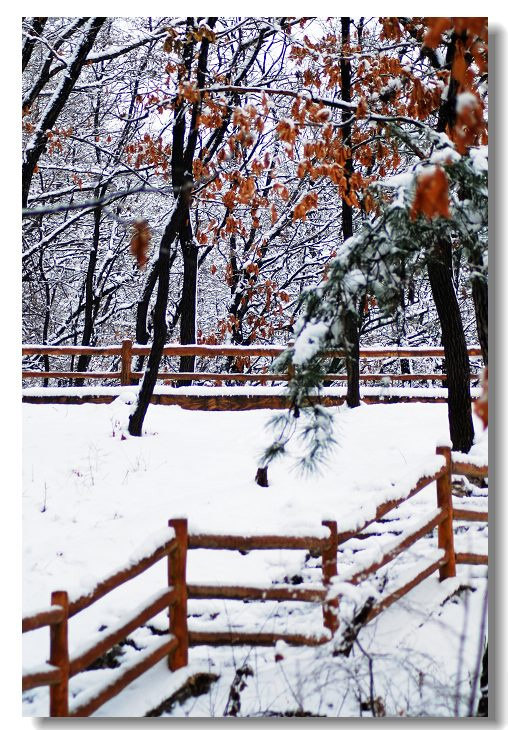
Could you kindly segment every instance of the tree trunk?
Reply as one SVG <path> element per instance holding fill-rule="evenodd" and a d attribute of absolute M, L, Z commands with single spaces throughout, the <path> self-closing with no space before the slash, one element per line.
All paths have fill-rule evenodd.
<path fill-rule="evenodd" d="M 30 60 L 36 43 L 36 37 L 41 35 L 48 18 L 46 17 L 35 17 L 30 19 L 32 22 L 32 29 L 33 35 L 30 37 L 25 39 L 22 50 L 22 71 L 24 71 Z"/>
<path fill-rule="evenodd" d="M 451 438 L 454 450 L 468 452 L 473 443 L 474 433 L 471 408 L 470 382 L 469 377 L 470 371 L 469 360 L 463 327 L 453 282 L 451 242 L 447 241 L 439 241 L 435 247 L 427 266 L 432 292 L 442 329 L 442 341 L 445 353 L 445 363 L 448 391 L 448 416 Z M 456 97 L 458 89 L 458 81 L 451 76 L 448 91 L 439 109 L 436 132 L 444 132 L 454 124 L 456 115 Z M 453 64 L 458 36 L 453 32 L 450 37 L 446 55 L 446 63 L 450 68 Z"/>
<path fill-rule="evenodd" d="M 488 643 L 484 652 L 482 663 L 482 669 L 480 683 L 481 696 L 478 704 L 477 715 L 479 717 L 488 717 Z"/>
<path fill-rule="evenodd" d="M 193 163 L 198 140 L 199 126 L 199 119 L 201 112 L 201 97 L 193 103 L 186 146 L 185 143 L 185 128 L 184 101 L 178 98 L 175 104 L 175 122 L 173 128 L 172 174 L 173 191 L 176 196 L 182 191 L 184 195 L 187 211 L 182 218 L 180 232 L 180 242 L 184 265 L 182 293 L 180 310 L 181 314 L 180 339 L 181 344 L 195 344 L 196 338 L 198 248 L 193 240 L 192 227 L 190 221 L 190 206 L 193 181 Z M 190 78 L 195 42 L 192 37 L 195 21 L 194 17 L 187 17 L 187 27 L 189 40 L 185 43 L 182 57 L 183 63 L 180 73 L 179 79 Z M 196 74 L 196 88 L 204 88 L 206 84 L 209 43 L 208 38 L 202 38 L 198 55 Z M 180 372 L 194 372 L 195 356 L 180 358 Z M 218 18 L 214 17 L 207 17 L 207 26 L 213 28 Z M 193 381 L 180 381 L 180 385 L 188 385 Z"/>
<path fill-rule="evenodd" d="M 136 318 L 136 342 L 145 345 L 148 343 L 150 335 L 148 329 L 148 311 L 151 297 L 157 281 L 159 272 L 159 260 L 157 259 L 154 263 L 147 278 L 141 295 L 137 305 Z"/>
<path fill-rule="evenodd" d="M 360 405 L 359 351 L 359 327 L 356 312 L 348 311 L 344 321 L 346 358 L 347 386 L 346 402 L 351 409 Z M 342 57 L 340 62 L 341 78 L 341 100 L 351 102 L 351 73 L 350 62 Z M 353 235 L 353 212 L 352 207 L 346 200 L 342 198 L 342 230 L 344 242 Z M 351 149 L 352 125 L 352 114 L 348 112 L 342 112 L 342 121 L 347 123 L 342 128 L 344 145 Z M 344 56 L 345 45 L 349 44 L 351 17 L 341 17 L 342 52 Z M 350 156 L 346 161 L 345 168 L 345 177 L 348 182 L 347 191 L 349 193 L 349 179 L 353 173 L 353 163 Z M 354 304 L 356 310 L 356 302 Z"/>
<path fill-rule="evenodd" d="M 156 382 L 167 334 L 166 313 L 169 289 L 170 254 L 171 248 L 180 229 L 182 217 L 188 209 L 187 205 L 182 201 L 184 196 L 180 195 L 172 215 L 161 240 L 159 252 L 159 266 L 158 287 L 153 319 L 154 328 L 153 333 L 153 342 L 145 372 L 138 395 L 136 406 L 129 419 L 129 433 L 134 436 L 141 436 L 143 423 L 154 389 Z"/>
<path fill-rule="evenodd" d="M 401 374 L 411 374 L 410 360 L 407 358 L 400 358 L 400 366 Z"/>
<path fill-rule="evenodd" d="M 192 240 L 182 243 L 182 250 L 184 266 L 184 273 L 181 302 L 180 341 L 181 344 L 194 344 L 196 340 L 197 289 L 198 255 L 198 247 Z M 195 367 L 195 356 L 185 356 L 180 358 L 180 372 L 193 372 Z M 191 385 L 192 381 L 179 381 L 179 385 Z"/>
<path fill-rule="evenodd" d="M 48 339 L 50 323 L 51 299 L 51 293 L 48 281 L 44 271 L 43 261 L 44 253 L 44 249 L 41 249 L 39 260 L 40 277 L 43 284 L 45 297 L 45 308 L 42 333 L 42 344 L 48 344 Z M 49 373 L 50 370 L 49 355 L 44 355 L 42 359 L 44 366 L 44 370 Z M 46 377 L 43 381 L 43 387 L 49 387 L 49 381 Z"/>
<path fill-rule="evenodd" d="M 94 306 L 95 302 L 94 291 L 94 283 L 100 234 L 101 207 L 93 210 L 94 220 L 94 230 L 89 258 L 85 283 L 85 296 L 84 319 L 83 331 L 81 341 L 81 346 L 86 346 L 90 345 L 94 326 Z M 77 363 L 77 372 L 87 371 L 90 360 L 90 356 L 84 355 L 79 355 Z M 107 186 L 104 186 L 101 192 L 98 187 L 93 194 L 97 197 L 103 195 Z M 84 380 L 77 378 L 74 384 L 76 386 L 83 386 Z"/>
<path fill-rule="evenodd" d="M 472 277 L 472 293 L 475 312 L 477 331 L 479 343 L 481 348 L 484 365 L 488 367 L 488 286 L 487 282 L 483 276 L 479 274 Z M 476 257 L 470 262 L 475 266 L 480 268 L 482 264 L 480 257 Z"/>
<path fill-rule="evenodd" d="M 353 408 L 360 405 L 359 351 L 359 329 L 356 315 L 352 312 L 348 310 L 345 320 L 346 356 L 347 390 L 346 401 L 349 407 Z"/>
<path fill-rule="evenodd" d="M 448 389 L 448 418 L 453 449 L 457 451 L 468 452 L 472 446 L 474 435 L 471 407 L 469 358 L 460 311 L 452 279 L 451 264 L 451 245 L 449 241 L 441 241 L 435 249 L 434 256 L 428 261 L 427 268 L 433 296 L 442 329 L 442 342 L 444 347 Z"/>

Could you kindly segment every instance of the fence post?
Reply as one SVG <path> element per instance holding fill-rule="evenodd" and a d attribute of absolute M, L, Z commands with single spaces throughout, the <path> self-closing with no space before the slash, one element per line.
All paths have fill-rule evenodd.
<path fill-rule="evenodd" d="M 55 666 L 59 667 L 61 671 L 61 680 L 56 684 L 50 685 L 50 711 L 49 713 L 51 717 L 65 717 L 69 716 L 68 701 L 69 669 L 68 636 L 68 595 L 66 591 L 56 591 L 51 594 L 51 604 L 60 606 L 64 612 L 64 616 L 61 622 L 50 626 L 50 663 Z"/>
<path fill-rule="evenodd" d="M 132 340 L 128 339 L 122 340 L 121 353 L 121 385 L 130 385 L 131 381 L 131 374 L 132 352 Z"/>
<path fill-rule="evenodd" d="M 323 583 L 325 587 L 330 586 L 333 577 L 337 576 L 337 554 L 338 546 L 337 521 L 323 521 L 322 524 L 330 529 L 330 536 L 328 541 L 322 552 L 322 565 Z M 323 620 L 324 626 L 330 630 L 333 636 L 337 630 L 339 625 L 338 611 L 339 607 L 339 598 L 336 597 L 326 601 L 323 605 Z"/>
<path fill-rule="evenodd" d="M 173 671 L 188 665 L 188 648 L 189 642 L 188 635 L 187 612 L 186 560 L 188 539 L 186 519 L 171 519 L 168 524 L 175 529 L 177 547 L 169 553 L 168 568 L 168 583 L 176 590 L 176 601 L 172 602 L 169 610 L 170 626 L 170 631 L 178 640 L 178 646 L 171 653 L 168 660 L 169 668 Z"/>
<path fill-rule="evenodd" d="M 437 487 L 437 504 L 439 509 L 444 509 L 447 513 L 447 517 L 438 527 L 438 547 L 444 549 L 447 562 L 439 568 L 439 574 L 441 582 L 443 579 L 456 576 L 453 522 L 453 511 L 451 481 L 451 451 L 450 447 L 436 447 L 436 454 L 444 456 L 446 461 L 446 473 L 436 481 Z"/>

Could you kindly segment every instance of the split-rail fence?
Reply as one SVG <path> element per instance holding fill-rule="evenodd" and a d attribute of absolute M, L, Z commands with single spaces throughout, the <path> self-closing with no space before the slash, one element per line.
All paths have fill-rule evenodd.
<path fill-rule="evenodd" d="M 146 357 L 150 352 L 150 347 L 136 344 L 126 338 L 121 345 L 87 346 L 22 345 L 22 356 L 37 356 L 37 364 L 45 364 L 45 369 L 24 369 L 21 378 L 43 380 L 46 386 L 51 379 L 63 384 L 81 383 L 86 380 L 118 381 L 123 386 L 136 384 L 143 376 L 143 371 L 133 369 L 133 357 Z M 228 386 L 257 383 L 261 385 L 288 382 L 291 377 L 291 370 L 285 373 L 268 372 L 267 364 L 257 372 L 244 372 L 250 369 L 253 360 L 275 358 L 284 351 L 285 347 L 269 345 L 257 346 L 193 345 L 169 344 L 162 350 L 165 357 L 229 358 L 238 371 L 222 372 L 174 372 L 163 369 L 156 377 L 166 385 L 205 383 L 221 386 L 225 382 Z M 447 375 L 443 372 L 380 372 L 379 364 L 376 372 L 369 372 L 372 368 L 371 363 L 396 359 L 400 361 L 429 358 L 440 360 L 444 359 L 444 349 L 440 347 L 364 347 L 359 350 L 361 367 L 360 380 L 361 384 L 384 385 L 396 382 L 413 384 L 422 383 L 445 383 Z M 254 408 L 286 408 L 288 403 L 287 397 L 276 393 L 256 393 L 254 389 L 248 394 L 236 392 L 232 389 L 228 395 L 215 396 L 209 393 L 180 394 L 178 388 L 172 388 L 171 392 L 155 393 L 151 402 L 170 405 L 176 404 L 189 409 L 224 410 L 242 410 Z M 80 403 L 109 403 L 116 397 L 113 393 L 98 393 L 68 394 L 63 387 L 60 392 L 34 395 L 28 391 L 23 394 L 23 402 Z M 392 395 L 387 393 L 367 393 L 362 399 L 369 403 L 415 401 L 446 402 L 446 396 L 420 394 L 416 397 L 399 393 Z M 120 369 L 76 371 L 72 369 L 74 358 L 81 356 L 113 358 L 113 368 Z M 65 370 L 48 369 L 50 357 L 70 357 L 71 369 Z M 324 405 L 338 405 L 344 401 L 344 396 L 325 392 L 319 401 Z M 347 375 L 343 372 L 325 374 L 324 383 L 328 384 L 347 381 Z M 323 357 L 344 360 L 344 350 L 327 350 Z M 480 347 L 469 347 L 468 352 L 470 358 L 481 358 Z M 471 381 L 479 380 L 479 372 L 470 374 Z"/>
<path fill-rule="evenodd" d="M 171 671 L 187 666 L 189 646 L 204 644 L 217 645 L 226 644 L 271 645 L 279 640 L 298 645 L 319 645 L 331 640 L 339 627 L 339 596 L 333 589 L 334 578 L 338 575 L 337 554 L 339 545 L 360 534 L 367 527 L 435 481 L 438 508 L 410 534 L 405 534 L 380 557 L 347 579 L 353 584 L 360 583 L 437 528 L 437 547 L 442 551 L 440 557 L 432 562 L 408 582 L 371 607 L 363 621 L 369 622 L 437 570 L 440 580 L 456 576 L 456 564 L 487 565 L 488 555 L 455 552 L 453 520 L 468 521 L 486 521 L 489 513 L 455 508 L 452 501 L 452 474 L 483 478 L 487 476 L 487 466 L 478 466 L 453 456 L 449 447 L 438 447 L 436 453 L 443 456 L 443 465 L 437 472 L 418 480 L 405 497 L 384 502 L 377 507 L 375 515 L 354 531 L 339 532 L 336 521 L 322 522 L 330 530 L 327 537 L 268 535 L 247 536 L 193 533 L 188 531 L 186 519 L 169 520 L 175 535 L 149 555 L 100 582 L 93 591 L 72 601 L 64 590 L 52 592 L 51 605 L 46 610 L 23 618 L 23 632 L 50 626 L 50 654 L 48 663 L 23 673 L 23 690 L 49 685 L 50 699 L 49 716 L 88 716 L 159 661 L 166 657 Z M 305 549 L 321 554 L 322 584 L 260 587 L 188 584 L 186 577 L 187 550 L 197 548 L 230 550 Z M 324 629 L 322 635 L 191 631 L 187 624 L 187 599 L 208 598 L 314 602 L 322 605 Z M 146 601 L 120 625 L 100 632 L 97 641 L 72 657 L 68 653 L 68 623 L 71 618 L 116 588 L 142 573 L 161 559 L 166 559 L 168 564 L 168 586 Z M 139 652 L 139 659 L 119 671 L 114 678 L 69 706 L 69 678 L 84 670 L 122 641 L 134 630 L 165 609 L 169 611 L 168 632 L 149 648 Z"/>

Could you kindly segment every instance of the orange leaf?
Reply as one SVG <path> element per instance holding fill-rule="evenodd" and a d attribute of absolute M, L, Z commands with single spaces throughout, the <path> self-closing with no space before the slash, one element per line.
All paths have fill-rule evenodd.
<path fill-rule="evenodd" d="M 454 142 L 459 153 L 465 155 L 467 148 L 473 145 L 478 144 L 486 130 L 486 124 L 483 112 L 483 103 L 481 99 L 471 92 L 464 92 L 457 97 L 455 126 L 450 131 L 450 135 Z"/>
<path fill-rule="evenodd" d="M 301 201 L 295 206 L 293 213 L 293 220 L 306 220 L 306 215 L 310 209 L 317 208 L 318 204 L 318 195 L 315 193 L 310 193 L 305 195 Z"/>
<path fill-rule="evenodd" d="M 357 106 L 356 115 L 357 118 L 360 119 L 365 118 L 367 115 L 367 102 L 364 96 L 361 96 L 360 100 Z"/>
<path fill-rule="evenodd" d="M 248 177 L 240 180 L 239 188 L 238 193 L 238 198 L 241 203 L 246 204 L 251 200 L 254 195 L 256 190 L 255 186 L 255 182 L 253 177 Z"/>
<path fill-rule="evenodd" d="M 415 196 L 410 214 L 411 219 L 414 220 L 420 213 L 430 219 L 441 216 L 446 218 L 450 217 L 449 207 L 448 186 L 448 179 L 444 171 L 440 167 L 436 167 L 435 171 L 430 173 L 426 172 L 420 175 L 417 184 Z"/>
<path fill-rule="evenodd" d="M 280 139 L 291 144 L 296 140 L 297 132 L 294 123 L 290 120 L 282 120 L 277 124 L 276 130 Z"/>
<path fill-rule="evenodd" d="M 130 248 L 131 253 L 136 259 L 138 268 L 141 268 L 145 266 L 148 260 L 147 253 L 151 237 L 151 233 L 147 222 L 144 218 L 133 223 L 133 234 L 131 239 Z"/>
<path fill-rule="evenodd" d="M 467 66 L 464 56 L 463 48 L 459 48 L 457 43 L 457 52 L 454 58 L 452 69 L 452 75 L 454 79 L 458 81 L 461 86 L 464 86 Z"/>
<path fill-rule="evenodd" d="M 427 18 L 427 31 L 424 37 L 424 45 L 430 48 L 435 49 L 440 43 L 443 32 L 452 26 L 451 18 L 441 17 Z"/>

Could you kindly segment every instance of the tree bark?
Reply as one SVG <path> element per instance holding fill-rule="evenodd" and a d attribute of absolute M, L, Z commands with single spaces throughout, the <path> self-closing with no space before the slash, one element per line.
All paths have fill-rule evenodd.
<path fill-rule="evenodd" d="M 346 357 L 347 389 L 346 401 L 349 407 L 353 408 L 360 405 L 359 351 L 359 329 L 356 311 L 347 311 L 344 326 Z M 345 46 L 349 44 L 351 17 L 341 17 L 342 58 L 340 62 L 341 80 L 341 100 L 351 102 L 351 73 L 350 62 L 344 58 Z M 342 230 L 344 242 L 353 235 L 353 208 L 346 200 L 342 198 Z M 352 142 L 352 112 L 342 112 L 342 122 L 346 122 L 342 128 L 342 132 L 344 144 L 351 150 Z M 349 180 L 353 172 L 353 162 L 351 156 L 346 160 L 345 169 L 345 176 L 348 183 L 346 190 L 349 193 Z M 353 303 L 356 310 L 356 302 Z"/>
<path fill-rule="evenodd" d="M 471 408 L 469 357 L 458 303 L 453 282 L 451 241 L 438 241 L 426 266 L 434 300 L 442 329 L 442 341 L 445 352 L 445 366 L 447 375 L 448 397 L 448 417 L 453 449 L 467 453 L 473 444 L 474 432 Z M 448 91 L 439 110 L 436 130 L 443 133 L 455 120 L 455 106 L 458 82 L 451 76 Z M 447 50 L 446 60 L 447 66 L 452 67 L 458 37 L 452 32 Z"/>
<path fill-rule="evenodd" d="M 451 440 L 454 450 L 468 453 L 472 445 L 474 436 L 471 406 L 469 358 L 460 311 L 452 279 L 451 264 L 451 242 L 441 240 L 435 248 L 435 255 L 428 261 L 427 270 L 434 300 L 441 325 L 447 377 L 448 393 L 448 416 Z"/>
<path fill-rule="evenodd" d="M 194 344 L 196 340 L 197 293 L 198 251 L 198 247 L 191 239 L 186 242 L 181 242 L 184 266 L 184 272 L 181 302 L 180 339 L 181 344 Z M 195 365 L 195 356 L 185 356 L 180 358 L 180 372 L 193 372 Z M 179 381 L 179 385 L 190 385 L 192 381 Z"/>
<path fill-rule="evenodd" d="M 153 317 L 153 343 L 139 393 L 136 407 L 129 420 L 129 433 L 140 437 L 144 419 L 155 385 L 167 333 L 166 315 L 169 287 L 169 270 L 172 259 L 170 252 L 171 246 L 178 236 L 184 261 L 184 279 L 181 304 L 181 344 L 195 344 L 196 300 L 198 260 L 198 248 L 194 242 L 190 214 L 191 195 L 193 183 L 192 167 L 198 136 L 198 120 L 201 107 L 200 99 L 193 105 L 188 139 L 185 147 L 185 113 L 183 99 L 177 98 L 175 104 L 173 132 L 172 173 L 173 192 L 178 203 L 161 240 L 158 267 L 158 288 Z M 209 40 L 202 38 L 197 67 L 197 86 L 202 89 L 205 85 Z M 190 76 L 195 42 L 190 31 L 189 38 L 183 49 L 183 67 L 180 80 Z M 194 370 L 194 357 L 191 363 L 182 358 L 179 371 Z M 187 30 L 192 31 L 195 18 L 187 17 Z M 208 18 L 207 22 L 210 27 L 214 26 L 217 18 Z M 147 290 L 146 308 L 150 297 Z"/>
<path fill-rule="evenodd" d="M 482 669 L 480 682 L 481 696 L 478 704 L 477 715 L 479 717 L 488 717 L 488 643 L 484 652 L 482 663 Z"/>
<path fill-rule="evenodd" d="M 41 250 L 39 258 L 39 267 L 41 282 L 43 283 L 45 298 L 45 308 L 42 333 L 42 343 L 47 345 L 50 322 L 51 300 L 51 291 L 44 269 L 43 263 L 44 251 Z M 49 372 L 50 370 L 49 356 L 45 354 L 42 358 L 45 372 Z M 49 381 L 46 377 L 43 381 L 43 387 L 49 387 Z"/>
<path fill-rule="evenodd" d="M 488 367 L 488 285 L 486 280 L 479 274 L 472 277 L 472 292 L 476 321 L 477 331 L 479 343 L 481 348 L 484 365 Z M 471 263 L 480 270 L 482 263 L 480 256 L 472 258 Z"/>
<path fill-rule="evenodd" d="M 94 220 L 94 229 L 86 276 L 85 285 L 84 322 L 81 343 L 84 347 L 90 345 L 94 327 L 94 307 L 95 303 L 94 286 L 95 274 L 100 236 L 101 207 L 93 210 Z M 79 355 L 77 363 L 77 371 L 79 372 L 87 370 L 91 357 L 86 355 Z M 101 192 L 98 187 L 94 193 L 97 197 L 105 193 L 106 186 L 103 187 Z M 82 386 L 85 380 L 79 379 L 75 379 L 75 386 Z"/>
<path fill-rule="evenodd" d="M 175 106 L 175 120 L 173 130 L 172 173 L 172 183 L 175 196 L 183 192 L 187 213 L 182 218 L 182 226 L 179 237 L 184 266 L 182 292 L 180 307 L 181 316 L 180 325 L 180 344 L 194 344 L 196 340 L 198 248 L 193 240 L 192 229 L 190 222 L 190 197 L 193 181 L 193 163 L 197 145 L 199 127 L 198 123 L 201 110 L 201 97 L 192 106 L 187 142 L 185 146 L 185 132 L 186 128 L 183 99 L 177 99 Z M 204 88 L 206 82 L 209 42 L 208 38 L 202 38 L 199 50 L 196 75 L 196 88 Z M 187 27 L 190 40 L 185 44 L 183 52 L 183 67 L 180 78 L 190 77 L 195 41 L 191 39 L 194 26 L 194 17 L 187 17 Z M 195 358 L 188 356 L 180 358 L 180 372 L 194 372 Z M 209 17 L 206 22 L 210 28 L 214 28 L 217 18 Z M 179 386 L 188 385 L 192 381 L 179 381 Z"/>
<path fill-rule="evenodd" d="M 129 419 L 129 433 L 134 436 L 141 436 L 144 419 L 156 384 L 158 374 L 167 332 L 166 315 L 169 287 L 169 277 L 171 254 L 171 248 L 181 228 L 182 221 L 188 213 L 188 205 L 184 200 L 184 195 L 180 194 L 173 213 L 160 242 L 159 255 L 159 267 L 158 286 L 153 318 L 153 341 L 145 373 L 143 377 L 138 395 L 136 406 Z"/>
<path fill-rule="evenodd" d="M 22 53 L 22 71 L 24 71 L 30 60 L 37 41 L 36 37 L 32 37 L 26 38 L 23 44 Z M 35 17 L 31 19 L 32 23 L 32 30 L 35 36 L 40 36 L 48 19 L 47 17 Z"/>
<path fill-rule="evenodd" d="M 136 315 L 136 342 L 145 345 L 148 343 L 150 335 L 148 329 L 148 313 L 151 296 L 155 288 L 159 273 L 159 260 L 157 259 L 153 264 L 145 283 L 140 299 L 138 301 Z"/>
<path fill-rule="evenodd" d="M 157 259 L 153 264 L 147 278 L 140 298 L 138 301 L 136 313 L 136 334 L 135 339 L 136 343 L 144 345 L 148 344 L 150 337 L 150 333 L 148 329 L 148 315 L 151 298 L 157 282 L 159 273 L 159 260 Z M 140 355 L 136 359 L 134 370 L 142 370 L 145 361 L 145 357 Z M 170 271 L 177 254 L 176 248 L 170 253 L 168 265 Z M 171 326 L 168 333 L 171 337 Z"/>

